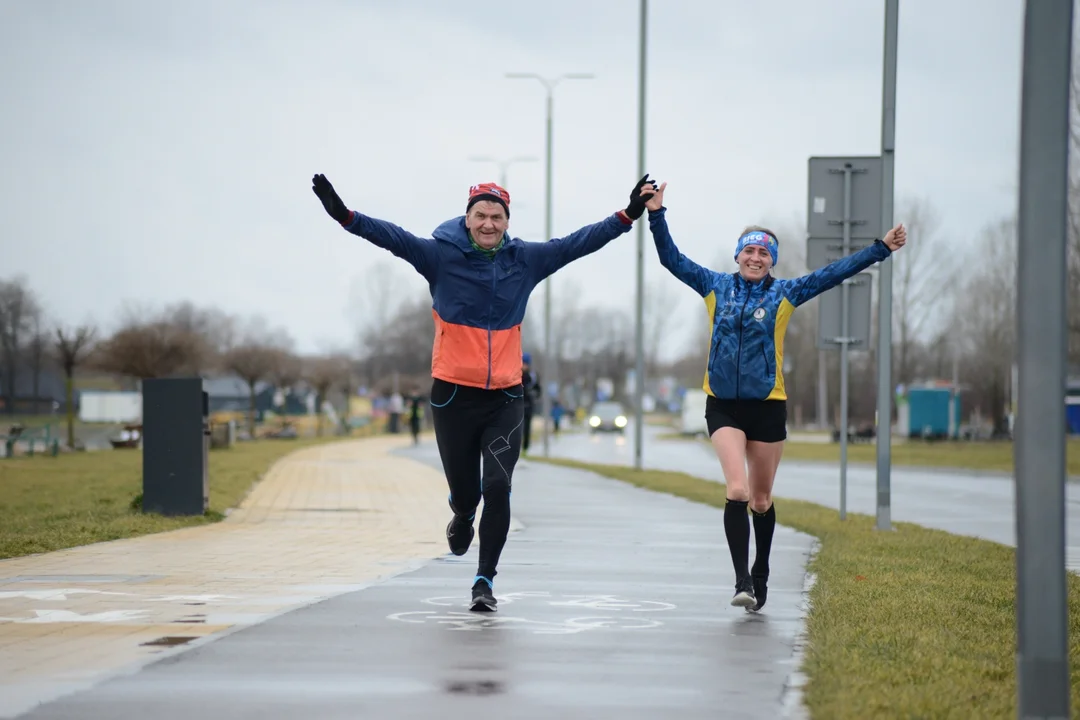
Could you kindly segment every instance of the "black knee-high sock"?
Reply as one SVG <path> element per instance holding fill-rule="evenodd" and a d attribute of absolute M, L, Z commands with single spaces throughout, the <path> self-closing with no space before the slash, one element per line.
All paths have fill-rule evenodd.
<path fill-rule="evenodd" d="M 750 521 L 747 512 L 748 502 L 728 499 L 725 506 L 724 517 L 725 532 L 730 551 L 734 569 L 737 581 L 749 577 L 748 566 L 749 559 Z"/>
<path fill-rule="evenodd" d="M 753 565 L 752 574 L 756 576 L 769 576 L 769 561 L 772 541 L 776 524 L 775 506 L 772 504 L 763 514 L 752 510 L 752 516 L 756 546 L 756 552 L 755 561 Z"/>

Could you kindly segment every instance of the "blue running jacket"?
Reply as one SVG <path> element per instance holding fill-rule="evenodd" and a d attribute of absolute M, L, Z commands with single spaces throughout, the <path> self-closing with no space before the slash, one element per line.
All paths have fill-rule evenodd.
<path fill-rule="evenodd" d="M 875 240 L 874 244 L 802 277 L 794 279 L 777 279 L 770 275 L 755 283 L 748 282 L 738 273 L 719 273 L 699 265 L 684 256 L 675 245 L 667 226 L 665 208 L 649 213 L 650 228 L 661 264 L 676 277 L 703 296 L 712 330 L 709 355 L 703 386 L 706 393 L 720 399 L 787 400 L 782 370 L 784 338 L 789 321 L 795 309 L 874 264 L 888 258 L 891 252 L 881 240 Z"/>

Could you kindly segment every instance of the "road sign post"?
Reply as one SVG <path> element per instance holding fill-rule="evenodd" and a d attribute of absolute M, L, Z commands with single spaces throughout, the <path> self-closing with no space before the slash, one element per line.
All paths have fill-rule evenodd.
<path fill-rule="evenodd" d="M 1019 398 L 1015 428 L 1016 536 L 1016 590 L 1018 717 L 1024 720 L 1070 718 L 1069 628 L 1066 579 L 1066 457 L 1065 438 L 1067 241 L 1073 0 L 1027 0 L 1025 13 L 1020 126 L 1017 293 L 1016 319 Z"/>
<path fill-rule="evenodd" d="M 881 219 L 881 192 L 882 170 L 881 158 L 877 156 L 852 156 L 848 157 L 810 157 L 809 162 L 808 237 L 843 240 L 844 222 L 842 216 L 844 197 L 843 172 L 845 165 L 850 165 L 853 172 L 851 191 L 851 214 L 848 237 L 854 241 L 882 238 Z"/>
<path fill-rule="evenodd" d="M 808 263 L 811 269 L 820 268 L 870 244 L 881 236 L 881 200 L 881 157 L 816 157 L 809 160 L 808 237 Z M 846 519 L 849 388 L 849 357 L 852 350 L 868 350 L 870 342 L 870 310 L 871 286 L 869 273 L 862 273 L 822 295 L 819 304 L 819 348 L 840 347 L 840 385 L 841 403 L 839 425 L 840 461 L 840 519 Z"/>
<path fill-rule="evenodd" d="M 835 288 L 821 295 L 818 301 L 818 311 L 819 315 L 817 345 L 818 350 L 835 350 L 838 346 L 837 339 L 845 337 L 849 339 L 849 347 L 854 351 L 867 351 L 871 344 L 872 306 L 872 274 L 864 271 L 845 282 L 848 289 L 848 331 L 844 332 L 841 324 L 842 316 L 842 305 L 841 288 Z"/>
<path fill-rule="evenodd" d="M 820 268 L 841 259 L 845 256 L 842 239 L 838 240 L 830 238 L 810 237 L 807 242 L 807 266 L 813 269 Z M 873 244 L 875 238 L 852 238 L 849 243 L 849 252 L 856 252 Z"/>

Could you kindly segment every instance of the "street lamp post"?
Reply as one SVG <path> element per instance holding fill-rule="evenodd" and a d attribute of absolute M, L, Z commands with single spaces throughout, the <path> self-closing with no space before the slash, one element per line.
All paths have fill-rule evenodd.
<path fill-rule="evenodd" d="M 574 79 L 591 79 L 595 76 L 590 73 L 567 73 L 554 78 L 548 78 L 532 73 L 507 73 L 506 77 L 512 79 L 532 79 L 541 83 L 546 91 L 545 187 L 545 241 L 552 238 L 552 140 L 553 112 L 553 90 L 560 81 Z M 551 333 L 551 289 L 552 281 L 549 276 L 544 283 L 544 353 L 541 385 L 551 380 L 551 372 L 554 365 L 552 356 Z M 549 456 L 550 450 L 550 399 L 547 391 L 542 386 L 543 442 L 544 457 Z"/>
<path fill-rule="evenodd" d="M 634 467 L 638 470 L 643 469 L 643 407 L 645 383 L 644 342 L 644 252 L 645 220 L 637 222 L 636 234 L 636 255 L 635 352 L 635 413 L 634 436 Z M 639 42 L 638 105 L 638 177 L 644 176 L 645 172 L 646 73 L 647 25 L 648 13 L 647 0 L 640 0 Z"/>

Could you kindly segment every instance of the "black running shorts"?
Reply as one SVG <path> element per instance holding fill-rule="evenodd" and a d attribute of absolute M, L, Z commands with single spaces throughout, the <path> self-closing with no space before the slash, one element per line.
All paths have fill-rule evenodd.
<path fill-rule="evenodd" d="M 786 440 L 786 400 L 741 400 L 719 399 L 710 395 L 706 401 L 705 417 L 710 438 L 721 427 L 732 427 L 743 431 L 748 441 L 754 441 L 771 443 Z"/>

